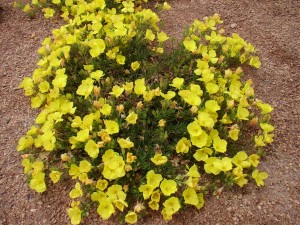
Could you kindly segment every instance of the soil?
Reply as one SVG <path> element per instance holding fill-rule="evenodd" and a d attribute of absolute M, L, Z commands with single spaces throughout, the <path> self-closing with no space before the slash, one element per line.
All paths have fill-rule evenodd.
<path fill-rule="evenodd" d="M 169 11 L 161 13 L 163 29 L 170 35 L 180 38 L 183 29 L 195 19 L 199 19 L 216 13 L 220 14 L 227 32 L 235 32 L 256 46 L 262 61 L 261 69 L 247 71 L 247 77 L 252 79 L 255 87 L 257 97 L 271 104 L 275 109 L 272 115 L 272 123 L 276 126 L 275 141 L 267 150 L 267 156 L 258 168 L 269 173 L 269 177 L 266 181 L 266 186 L 261 188 L 256 187 L 253 183 L 242 189 L 238 188 L 231 190 L 224 189 L 219 198 L 213 197 L 207 199 L 205 207 L 199 211 L 195 210 L 187 210 L 175 216 L 169 224 L 182 225 L 215 224 L 213 225 L 245 224 L 254 225 L 258 224 L 273 225 L 289 224 L 294 225 L 300 224 L 300 157 L 299 153 L 300 145 L 300 80 L 300 38 L 300 0 L 283 0 L 279 1 L 269 0 L 230 0 L 222 1 L 200 0 L 178 0 L 168 2 L 174 7 Z M 59 22 L 55 20 L 47 20 L 38 15 L 33 19 L 29 19 L 22 11 L 12 7 L 13 0 L 1 0 L 0 5 L 0 140 L 1 147 L 0 166 L 0 225 L 59 225 L 70 224 L 66 211 L 69 201 L 67 196 L 71 187 L 56 185 L 49 191 L 43 194 L 38 194 L 28 188 L 21 164 L 21 158 L 16 149 L 17 141 L 33 123 L 36 112 L 30 109 L 29 99 L 25 97 L 22 90 L 16 89 L 23 77 L 31 75 L 36 66 L 37 58 L 36 52 L 44 38 L 51 34 L 52 29 L 59 26 Z M 92 212 L 90 217 L 82 222 L 86 225 L 95 224 L 114 224 L 118 222 L 103 222 Z M 160 216 L 154 215 L 137 224 L 166 224 Z"/>

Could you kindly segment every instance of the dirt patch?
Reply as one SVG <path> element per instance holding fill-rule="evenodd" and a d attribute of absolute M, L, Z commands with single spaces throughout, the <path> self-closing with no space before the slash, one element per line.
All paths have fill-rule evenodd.
<path fill-rule="evenodd" d="M 258 188 L 251 184 L 242 189 L 224 190 L 219 199 L 212 197 L 206 201 L 206 206 L 199 211 L 193 210 L 188 210 L 175 216 L 169 224 L 190 224 L 194 225 L 203 224 L 281 224 L 300 224 L 300 157 L 298 153 L 300 146 L 299 124 L 300 118 L 300 83 L 299 79 L 300 63 L 300 25 L 300 2 L 292 0 L 275 1 L 271 0 L 257 1 L 235 0 L 220 1 L 198 0 L 179 0 L 170 2 L 173 9 L 161 14 L 163 29 L 170 35 L 180 37 L 183 29 L 195 19 L 200 19 L 218 12 L 224 21 L 224 26 L 228 32 L 235 32 L 256 46 L 262 61 L 262 66 L 260 70 L 249 70 L 247 76 L 253 80 L 257 96 L 273 105 L 275 109 L 272 119 L 272 123 L 276 126 L 275 141 L 268 149 L 265 161 L 261 163 L 259 168 L 269 173 L 270 177 L 266 182 L 266 187 Z M 0 225 L 63 224 L 70 224 L 65 210 L 69 205 L 68 194 L 70 187 L 48 187 L 54 192 L 47 192 L 40 195 L 29 189 L 24 175 L 20 157 L 16 150 L 17 141 L 33 123 L 36 112 L 31 110 L 29 101 L 17 87 L 24 76 L 30 76 L 34 69 L 37 61 L 37 51 L 42 40 L 49 35 L 54 27 L 59 27 L 57 22 L 43 19 L 40 15 L 31 20 L 19 10 L 12 8 L 13 0 L 1 0 L 0 5 L 0 140 L 1 147 L 0 166 Z M 98 217 L 93 212 L 91 217 L 84 220 L 84 224 L 116 224 L 113 222 L 100 222 Z M 167 224 L 160 218 L 150 217 L 138 224 Z"/>

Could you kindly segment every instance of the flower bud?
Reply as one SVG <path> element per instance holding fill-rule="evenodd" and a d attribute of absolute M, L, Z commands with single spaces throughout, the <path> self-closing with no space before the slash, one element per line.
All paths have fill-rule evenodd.
<path fill-rule="evenodd" d="M 100 103 L 98 102 L 100 101 L 95 101 L 94 100 L 93 105 L 96 109 L 100 109 L 101 107 Z"/>
<path fill-rule="evenodd" d="M 137 108 L 140 109 L 144 108 L 143 107 L 143 105 L 142 101 L 139 101 L 137 104 Z"/>
<path fill-rule="evenodd" d="M 164 127 L 166 123 L 166 120 L 162 119 L 158 122 L 158 126 L 160 127 Z"/>
<path fill-rule="evenodd" d="M 250 123 L 251 126 L 257 126 L 258 122 L 258 118 L 256 117 L 254 118 L 252 118 L 249 123 Z"/>
<path fill-rule="evenodd" d="M 121 105 L 118 105 L 116 108 L 119 113 L 125 112 L 124 111 L 124 107 L 121 103 Z"/>
<path fill-rule="evenodd" d="M 227 108 L 231 108 L 234 107 L 234 103 L 235 105 L 234 100 L 227 100 Z"/>
<path fill-rule="evenodd" d="M 67 161 L 71 158 L 66 154 L 68 153 L 63 153 L 65 154 L 61 154 L 61 160 L 63 161 Z"/>
<path fill-rule="evenodd" d="M 97 97 L 99 97 L 100 91 L 100 87 L 94 86 L 93 93 L 94 91 L 94 96 Z"/>
<path fill-rule="evenodd" d="M 198 107 L 196 106 L 192 106 L 190 109 L 190 111 L 194 114 L 198 113 Z"/>

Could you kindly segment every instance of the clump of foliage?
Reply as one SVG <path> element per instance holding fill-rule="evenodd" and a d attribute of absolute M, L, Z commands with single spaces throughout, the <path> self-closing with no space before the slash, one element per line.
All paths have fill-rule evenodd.
<path fill-rule="evenodd" d="M 60 10 L 67 23 L 52 32 L 54 36 L 46 38 L 38 52 L 40 56 L 38 67 L 31 77 L 25 77 L 20 86 L 31 99 L 31 107 L 40 109 L 34 124 L 24 137 L 20 138 L 17 148 L 22 153 L 24 172 L 28 177 L 30 188 L 38 192 L 45 192 L 48 182 L 63 184 L 62 180 L 71 177 L 74 181 L 74 187 L 69 194 L 71 202 L 67 211 L 72 224 L 79 224 L 89 208 L 95 206 L 101 218 L 106 220 L 118 212 L 122 221 L 133 224 L 149 210 L 159 210 L 165 220 L 170 220 L 180 209 L 193 206 L 200 210 L 204 205 L 204 197 L 225 186 L 244 186 L 253 178 L 258 186 L 263 186 L 268 175 L 264 172 L 259 172 L 257 168 L 264 146 L 272 142 L 274 127 L 269 123 L 272 106 L 255 98 L 251 80 L 243 81 L 242 63 L 259 69 L 261 63 L 252 44 L 248 43 L 237 34 L 225 37 L 224 30 L 217 28 L 222 22 L 217 14 L 201 21 L 195 20 L 185 33 L 182 43 L 170 52 L 164 53 L 164 44 L 169 38 L 157 25 L 160 20 L 157 14 L 149 9 L 142 8 L 140 2 L 115 0 L 77 0 L 52 0 L 52 5 L 45 1 L 34 0 L 32 4 L 42 6 L 46 17 L 52 17 L 56 10 Z M 161 8 L 170 8 L 165 2 Z"/>

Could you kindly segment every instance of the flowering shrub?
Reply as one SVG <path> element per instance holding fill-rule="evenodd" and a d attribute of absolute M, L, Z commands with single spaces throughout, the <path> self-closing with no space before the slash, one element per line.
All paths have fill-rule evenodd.
<path fill-rule="evenodd" d="M 40 59 L 32 77 L 25 77 L 20 86 L 31 99 L 31 107 L 40 110 L 33 126 L 19 141 L 17 148 L 23 155 L 24 172 L 28 177 L 31 189 L 40 192 L 46 191 L 48 182 L 59 183 L 68 176 L 75 180 L 74 187 L 69 194 L 71 202 L 67 212 L 73 224 L 79 224 L 89 205 L 96 206 L 100 217 L 105 220 L 119 212 L 124 221 L 133 225 L 146 210 L 159 210 L 165 220 L 171 220 L 173 215 L 185 206 L 193 206 L 200 210 L 204 205 L 204 197 L 224 186 L 245 186 L 251 178 L 261 187 L 268 176 L 265 172 L 259 172 L 257 168 L 264 146 L 272 142 L 274 127 L 269 123 L 272 106 L 255 98 L 251 80 L 242 81 L 243 71 L 240 65 L 249 65 L 258 69 L 261 64 L 252 44 L 248 43 L 237 34 L 225 37 L 224 30 L 217 28 L 222 22 L 217 14 L 202 21 L 195 20 L 186 33 L 181 44 L 171 52 L 164 53 L 164 43 L 169 38 L 157 25 L 160 19 L 152 10 L 143 8 L 134 1 L 92 0 L 88 1 L 52 0 L 52 5 L 44 1 L 33 0 L 32 4 L 42 6 L 46 17 L 51 17 L 59 8 L 68 23 L 53 31 L 53 36 L 46 38 L 38 51 Z M 161 8 L 170 8 L 165 2 Z"/>

